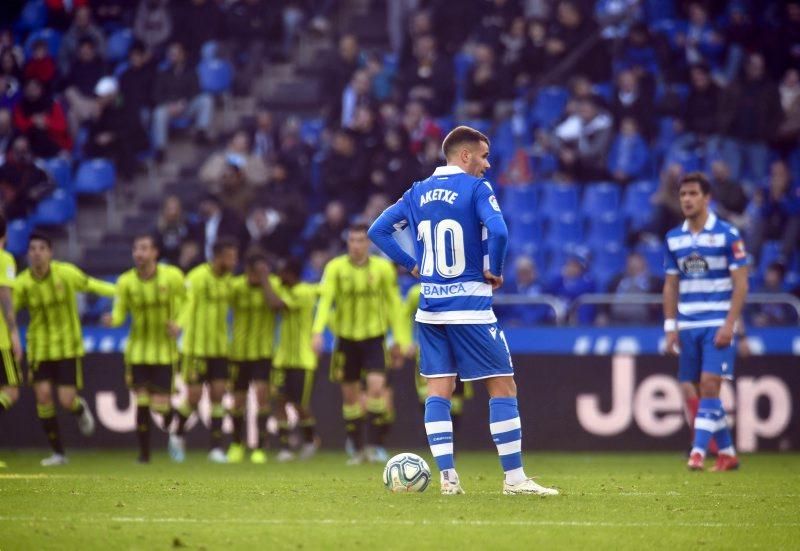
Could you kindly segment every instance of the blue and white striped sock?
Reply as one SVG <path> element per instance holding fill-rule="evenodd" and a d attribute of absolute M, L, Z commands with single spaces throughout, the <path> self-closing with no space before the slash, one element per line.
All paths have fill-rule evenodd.
<path fill-rule="evenodd" d="M 518 409 L 518 403 L 516 398 L 505 397 L 503 398 L 493 398 L 489 399 L 490 419 L 490 429 L 493 440 L 496 445 L 507 483 L 516 484 L 527 479 L 522 466 L 521 439 L 521 422 Z"/>
<path fill-rule="evenodd" d="M 450 410 L 452 405 L 449 400 L 435 396 L 426 398 L 424 419 L 426 432 L 430 449 L 439 469 L 448 480 L 455 481 L 457 478 L 454 467 L 453 446 L 453 428 Z"/>
<path fill-rule="evenodd" d="M 717 431 L 719 427 L 720 413 L 724 414 L 721 402 L 719 398 L 700 398 L 699 405 L 694 425 L 695 435 L 691 453 L 700 453 L 704 458 L 711 438 Z M 722 446 L 718 440 L 718 444 L 721 448 Z"/>
<path fill-rule="evenodd" d="M 721 403 L 720 404 L 719 412 L 717 422 L 717 431 L 713 434 L 719 449 L 719 453 L 732 456 L 736 454 L 731 433 L 728 424 L 725 410 Z"/>

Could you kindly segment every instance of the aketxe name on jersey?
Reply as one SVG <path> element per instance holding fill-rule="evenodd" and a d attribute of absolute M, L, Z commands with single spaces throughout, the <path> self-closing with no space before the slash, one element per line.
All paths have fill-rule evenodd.
<path fill-rule="evenodd" d="M 747 256 L 743 242 L 737 229 L 725 222 L 718 219 L 714 213 L 710 213 L 702 230 L 696 234 L 691 233 L 688 222 L 671 230 L 666 237 L 665 269 L 667 274 L 679 275 L 678 329 L 722 326 L 730 308 L 733 286 L 730 272 L 747 265 Z"/>
<path fill-rule="evenodd" d="M 454 191 L 443 189 L 434 189 L 426 192 L 424 195 L 420 196 L 420 207 L 421 207 L 432 201 L 443 201 L 451 205 L 453 205 L 459 194 Z"/>

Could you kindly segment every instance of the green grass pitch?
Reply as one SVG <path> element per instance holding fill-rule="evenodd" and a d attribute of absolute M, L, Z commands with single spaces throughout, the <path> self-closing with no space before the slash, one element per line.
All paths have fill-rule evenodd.
<path fill-rule="evenodd" d="M 46 470 L 38 466 L 42 452 L 0 453 L 9 466 L 0 471 L 0 549 L 5 551 L 29 549 L 268 549 L 452 549 L 611 548 L 615 549 L 688 548 L 797 548 L 800 544 L 800 454 L 762 454 L 743 457 L 742 471 L 729 473 L 687 473 L 681 454 L 620 454 L 538 453 L 525 455 L 528 473 L 541 475 L 540 482 L 561 489 L 559 497 L 502 496 L 498 459 L 491 453 L 462 453 L 456 458 L 466 496 L 439 496 L 437 477 L 425 493 L 392 495 L 381 486 L 382 466 L 345 467 L 343 454 L 325 453 L 305 463 L 254 465 L 211 465 L 198 453 L 190 454 L 185 465 L 171 464 L 164 454 L 157 454 L 150 466 L 135 465 L 133 452 L 87 452 L 73 452 L 69 466 Z"/>

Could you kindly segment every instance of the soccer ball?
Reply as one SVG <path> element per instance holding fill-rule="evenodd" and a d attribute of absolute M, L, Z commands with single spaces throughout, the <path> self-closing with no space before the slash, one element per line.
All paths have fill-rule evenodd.
<path fill-rule="evenodd" d="M 401 453 L 389 459 L 383 473 L 383 482 L 386 488 L 394 493 L 407 492 L 423 492 L 429 484 L 431 479 L 431 472 L 429 467 L 425 460 L 416 454 L 410 453 Z"/>

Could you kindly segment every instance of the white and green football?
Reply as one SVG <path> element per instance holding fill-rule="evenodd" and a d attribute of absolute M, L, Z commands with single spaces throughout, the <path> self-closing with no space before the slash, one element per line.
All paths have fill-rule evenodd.
<path fill-rule="evenodd" d="M 389 459 L 383 473 L 383 481 L 386 488 L 394 493 L 409 492 L 421 492 L 425 490 L 429 484 L 432 476 L 429 466 L 423 458 L 415 454 L 406 452 L 396 455 Z"/>

